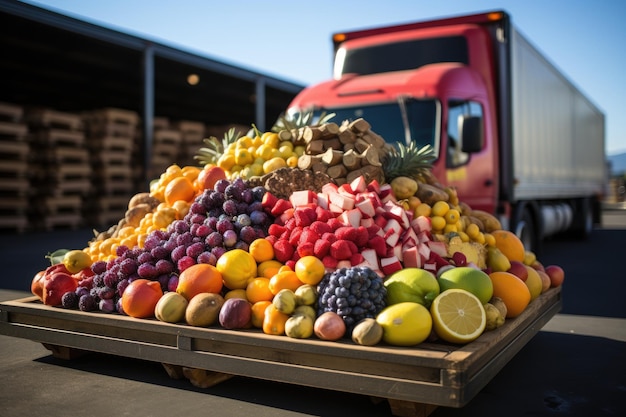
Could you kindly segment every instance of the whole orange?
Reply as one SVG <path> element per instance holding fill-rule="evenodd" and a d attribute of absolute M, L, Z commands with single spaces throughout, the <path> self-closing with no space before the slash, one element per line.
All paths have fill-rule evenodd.
<path fill-rule="evenodd" d="M 502 299 L 507 308 L 507 318 L 513 318 L 519 316 L 527 307 L 531 300 L 531 294 L 529 289 L 521 279 L 514 275 L 508 272 L 492 272 L 489 276 L 493 285 L 493 297 L 498 297 Z"/>
<path fill-rule="evenodd" d="M 284 289 L 288 289 L 294 291 L 303 284 L 294 271 L 284 270 L 286 271 L 279 272 L 270 278 L 269 284 L 269 288 L 273 295 L 277 294 L 280 290 Z"/>
<path fill-rule="evenodd" d="M 315 256 L 311 255 L 300 257 L 295 265 L 294 270 L 299 280 L 304 284 L 317 285 L 321 281 L 325 274 L 325 267 L 322 261 Z"/>
<path fill-rule="evenodd" d="M 181 176 L 173 179 L 168 183 L 165 189 L 164 193 L 164 197 L 165 201 L 169 206 L 173 205 L 176 201 L 180 200 L 187 201 L 191 201 L 194 197 L 196 193 L 193 183 L 191 180 L 183 176 Z"/>
<path fill-rule="evenodd" d="M 217 269 L 217 268 L 209 264 L 199 263 L 201 264 L 196 264 L 184 270 L 180 275 L 176 292 L 184 296 L 188 301 L 196 295 L 203 292 L 212 293 L 220 293 L 223 287 L 222 275 Z"/>
<path fill-rule="evenodd" d="M 269 285 L 270 279 L 263 277 L 257 277 L 250 281 L 247 286 L 245 291 L 247 299 L 252 303 L 255 303 L 261 301 L 271 301 L 274 295 L 270 290 Z"/>
<path fill-rule="evenodd" d="M 159 300 L 163 294 L 159 281 L 153 281 L 145 279 L 137 279 L 128 285 L 124 291 L 122 297 L 122 307 L 124 312 L 129 316 L 136 318 L 146 318 L 153 317 L 155 313 L 155 308 Z"/>
<path fill-rule="evenodd" d="M 268 240 L 264 238 L 258 238 L 251 242 L 248 251 L 253 257 L 257 263 L 261 264 L 260 263 L 274 259 L 274 249 L 272 243 Z"/>
<path fill-rule="evenodd" d="M 491 233 L 495 240 L 495 246 L 511 261 L 516 261 L 523 262 L 525 255 L 525 249 L 523 244 L 519 237 L 512 232 L 500 229 L 502 230 L 496 230 Z"/>

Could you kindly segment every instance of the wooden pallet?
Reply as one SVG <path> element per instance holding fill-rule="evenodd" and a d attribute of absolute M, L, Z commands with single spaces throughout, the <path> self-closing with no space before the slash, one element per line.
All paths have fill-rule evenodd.
<path fill-rule="evenodd" d="M 85 164 L 78 163 L 76 164 L 60 164 L 48 167 L 48 177 L 56 180 L 56 182 L 63 182 L 76 179 L 80 180 L 85 179 L 90 179 L 92 172 L 91 166 L 85 163 Z"/>
<path fill-rule="evenodd" d="M 39 188 L 40 194 L 60 197 L 64 196 L 75 195 L 85 196 L 90 194 L 94 187 L 90 179 L 88 178 L 78 178 L 74 179 L 68 179 L 51 184 L 49 183 Z"/>
<path fill-rule="evenodd" d="M 79 164 L 89 166 L 89 151 L 85 148 L 79 147 L 57 146 L 48 149 L 43 152 L 43 156 L 48 162 L 52 162 L 60 164 Z"/>
<path fill-rule="evenodd" d="M 0 102 L 0 120 L 5 121 L 16 123 L 21 122 L 23 117 L 24 111 L 23 107 L 19 105 L 5 102 Z"/>
<path fill-rule="evenodd" d="M 114 151 L 121 151 L 131 153 L 134 147 L 135 143 L 135 139 L 133 138 L 122 136 L 106 136 L 104 137 L 94 138 L 90 138 L 88 142 L 88 146 L 92 151 L 92 153 Z"/>
<path fill-rule="evenodd" d="M 182 134 L 180 131 L 172 129 L 162 129 L 153 131 L 153 140 L 154 146 L 159 145 L 164 145 L 179 146 L 182 140 Z"/>
<path fill-rule="evenodd" d="M 29 223 L 28 219 L 26 215 L 21 214 L 19 215 L 0 215 L 0 229 L 17 231 L 19 233 L 24 233 L 28 229 Z"/>
<path fill-rule="evenodd" d="M 8 140 L 21 141 L 27 140 L 29 130 L 26 124 L 12 122 L 0 121 L 0 139 L 4 140 Z"/>
<path fill-rule="evenodd" d="M 29 162 L 21 160 L 16 160 L 0 158 L 0 177 L 5 178 L 23 178 L 27 177 L 30 170 Z"/>
<path fill-rule="evenodd" d="M 36 221 L 39 225 L 39 227 L 45 229 L 43 230 L 49 231 L 60 228 L 68 228 L 73 230 L 77 229 L 82 226 L 84 220 L 82 214 L 78 213 L 62 213 L 56 214 L 47 215 L 41 218 Z"/>
<path fill-rule="evenodd" d="M 0 212 L 2 217 L 9 216 L 16 216 L 20 217 L 26 214 L 29 206 L 29 200 L 27 196 L 2 196 L 0 199 Z"/>
<path fill-rule="evenodd" d="M 125 150 L 109 150 L 105 152 L 92 153 L 91 158 L 92 164 L 98 166 L 130 166 L 133 157 L 132 153 Z"/>
<path fill-rule="evenodd" d="M 24 116 L 27 123 L 33 126 L 38 127 L 52 128 L 56 130 L 82 131 L 84 127 L 81 115 L 76 113 L 64 112 L 51 109 L 29 109 Z"/>
<path fill-rule="evenodd" d="M 183 143 L 200 144 L 205 136 L 205 132 L 206 128 L 203 122 L 187 121 L 183 120 L 174 123 L 173 127 L 181 132 L 181 138 Z"/>
<path fill-rule="evenodd" d="M 387 400 L 395 416 L 425 416 L 437 406 L 462 408 L 488 383 L 561 308 L 561 287 L 549 290 L 531 302 L 524 312 L 515 319 L 509 319 L 499 328 L 485 333 L 476 340 L 466 345 L 426 342 L 414 347 L 395 347 L 382 344 L 370 347 L 356 345 L 346 338 L 336 342 L 323 341 L 315 338 L 299 339 L 264 334 L 259 329 L 228 330 L 218 327 L 206 328 L 160 322 L 154 319 L 137 319 L 115 314 L 81 312 L 44 306 L 34 297 L 0 303 L 0 333 L 14 337 L 20 337 L 55 346 L 105 353 L 163 363 L 175 367 L 185 367 L 230 375 L 236 375 L 352 393 Z"/>
<path fill-rule="evenodd" d="M 29 194 L 30 186 L 30 181 L 25 178 L 0 178 L 0 192 L 9 192 L 14 193 L 19 196 L 24 196 Z"/>
<path fill-rule="evenodd" d="M 37 204 L 43 209 L 44 213 L 49 215 L 66 214 L 80 214 L 83 203 L 83 198 L 79 195 L 67 195 L 63 196 L 45 196 L 39 199 Z"/>
<path fill-rule="evenodd" d="M 76 147 L 84 147 L 86 142 L 85 137 L 85 133 L 82 131 L 75 131 L 71 130 L 50 128 L 38 131 L 34 135 L 35 140 L 39 143 L 51 147 L 61 146 Z"/>
<path fill-rule="evenodd" d="M 16 160 L 26 160 L 30 152 L 30 144 L 24 141 L 6 140 L 0 140 L 0 158 L 3 160 L 9 159 Z"/>

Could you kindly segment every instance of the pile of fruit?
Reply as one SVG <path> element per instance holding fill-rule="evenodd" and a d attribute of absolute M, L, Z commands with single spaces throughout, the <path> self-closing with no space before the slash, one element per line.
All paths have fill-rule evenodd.
<path fill-rule="evenodd" d="M 382 144 L 363 118 L 340 126 L 323 119 L 320 125 L 298 126 L 283 118 L 276 131 L 260 133 L 255 129 L 243 137 L 230 130 L 221 141 L 210 137 L 197 157 L 203 167 L 172 165 L 151 184 L 150 191 L 131 198 L 126 216 L 108 230 L 97 234 L 84 249 L 57 252 L 51 258 L 53 265 L 33 278 L 31 290 L 46 305 L 86 311 L 98 311 L 183 325 L 235 329 L 257 329 L 271 335 L 328 340 L 351 338 L 356 344 L 411 346 L 430 340 L 464 344 L 520 315 L 535 298 L 564 281 L 564 270 L 556 264 L 544 267 L 513 233 L 502 229 L 496 217 L 460 202 L 453 188 L 441 186 L 429 171 L 434 156 L 430 148 Z"/>

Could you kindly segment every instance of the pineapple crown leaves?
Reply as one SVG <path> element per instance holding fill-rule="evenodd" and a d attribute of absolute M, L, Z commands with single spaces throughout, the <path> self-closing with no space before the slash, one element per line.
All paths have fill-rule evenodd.
<path fill-rule="evenodd" d="M 231 143 L 233 143 L 241 136 L 241 132 L 237 132 L 235 128 L 233 127 L 226 132 L 221 140 L 214 136 L 210 136 L 209 138 L 204 138 L 203 142 L 206 146 L 199 149 L 194 157 L 194 159 L 205 165 L 212 163 L 216 163 L 220 156 L 221 156 Z"/>
<path fill-rule="evenodd" d="M 400 142 L 396 142 L 393 146 L 388 146 L 381 162 L 385 173 L 385 179 L 389 182 L 394 178 L 400 176 L 405 176 L 416 179 L 419 178 L 432 168 L 432 164 L 436 159 L 436 155 L 434 149 L 431 145 L 426 145 L 420 148 L 418 148 L 415 142 L 410 142 L 407 146 Z"/>
<path fill-rule="evenodd" d="M 327 123 L 337 114 L 333 113 L 328 114 L 325 112 L 321 113 L 317 121 L 314 122 L 314 117 L 315 115 L 313 109 L 308 111 L 300 112 L 296 116 L 292 115 L 282 114 L 271 129 L 271 131 L 276 133 L 285 130 L 292 130 L 307 126 L 317 126 Z"/>

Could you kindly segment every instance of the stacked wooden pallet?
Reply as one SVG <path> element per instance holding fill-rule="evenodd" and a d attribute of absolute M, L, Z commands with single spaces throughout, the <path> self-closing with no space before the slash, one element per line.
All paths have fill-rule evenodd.
<path fill-rule="evenodd" d="M 93 187 L 84 210 L 85 218 L 90 225 L 101 228 L 117 223 L 124 215 L 129 200 L 136 188 L 136 177 L 133 167 L 134 155 L 137 151 L 137 133 L 139 117 L 136 112 L 123 109 L 111 108 L 104 108 L 84 113 L 82 117 L 85 122 L 89 149 L 94 173 L 92 180 Z"/>
<path fill-rule="evenodd" d="M 148 174 L 149 178 L 158 178 L 160 174 L 166 170 L 168 166 L 178 161 L 182 139 L 182 135 L 181 131 L 173 127 L 167 118 L 157 117 L 154 121 L 153 140 L 150 166 L 148 170 Z"/>
<path fill-rule="evenodd" d="M 51 230 L 60 227 L 77 228 L 83 224 L 82 210 L 83 198 L 90 192 L 92 171 L 89 160 L 82 120 L 79 114 L 44 108 L 27 109 L 25 115 L 31 134 L 33 148 L 33 171 L 37 174 L 31 214 L 32 223 L 39 229 Z"/>
<path fill-rule="evenodd" d="M 15 230 L 19 232 L 25 231 L 28 226 L 28 218 L 27 213 L 29 205 L 28 197 L 30 189 L 29 172 L 30 172 L 28 159 L 30 148 L 28 141 L 28 127 L 23 121 L 23 107 L 9 103 L 0 103 L 0 229 Z"/>
<path fill-rule="evenodd" d="M 182 120 L 184 121 L 179 121 L 174 124 L 175 128 L 181 132 L 181 144 L 177 162 L 181 166 L 192 165 L 196 165 L 199 163 L 193 158 L 197 153 L 198 149 L 204 146 L 203 140 L 206 136 L 206 126 L 201 122 Z"/>

